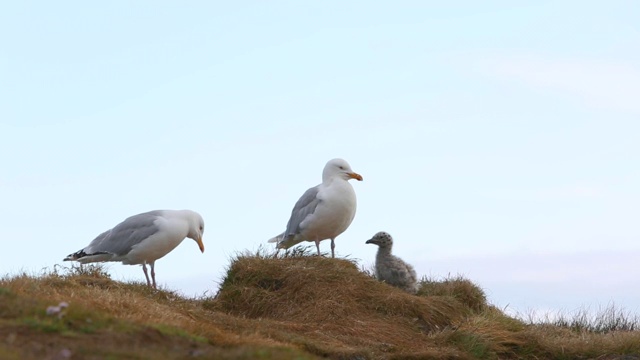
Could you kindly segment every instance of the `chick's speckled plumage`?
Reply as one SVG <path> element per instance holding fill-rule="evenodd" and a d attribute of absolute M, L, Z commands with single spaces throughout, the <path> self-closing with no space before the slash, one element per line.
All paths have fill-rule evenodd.
<path fill-rule="evenodd" d="M 370 239 L 365 242 L 368 244 L 375 244 L 379 246 L 378 251 L 376 256 L 375 271 L 377 279 L 391 285 L 413 294 L 417 293 L 417 276 L 413 266 L 407 263 L 398 257 L 391 254 L 393 243 L 392 236 L 385 232 L 378 232 Z"/>

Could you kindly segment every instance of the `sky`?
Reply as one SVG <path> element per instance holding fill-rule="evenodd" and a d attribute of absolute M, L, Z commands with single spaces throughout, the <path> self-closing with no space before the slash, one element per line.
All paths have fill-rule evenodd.
<path fill-rule="evenodd" d="M 325 162 L 337 156 L 346 159 L 365 181 L 352 183 L 358 198 L 357 214 L 349 229 L 336 239 L 337 256 L 357 259 L 363 268 L 371 268 L 377 248 L 364 242 L 379 230 L 388 231 L 395 239 L 394 253 L 414 265 L 419 275 L 439 279 L 460 274 L 484 288 L 490 302 L 512 313 L 570 311 L 613 304 L 640 313 L 640 140 L 640 4 L 634 1 L 449 1 L 336 1 L 150 2 L 20 1 L 0 4 L 0 259 L 0 274 L 39 273 L 63 264 L 62 259 L 130 215 L 156 209 L 193 209 L 205 217 L 204 253 L 189 239 L 155 264 L 159 284 L 189 296 L 214 295 L 232 256 L 267 245 L 266 240 L 284 230 L 294 203 L 306 189 L 319 183 Z M 144 281 L 140 267 L 112 263 L 106 267 L 115 280 Z M 321 249 L 329 252 L 329 242 L 322 242 Z"/>

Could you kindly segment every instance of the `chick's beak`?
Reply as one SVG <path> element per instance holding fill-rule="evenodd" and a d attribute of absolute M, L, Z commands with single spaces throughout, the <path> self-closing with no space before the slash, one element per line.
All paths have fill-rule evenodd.
<path fill-rule="evenodd" d="M 355 173 L 348 173 L 349 177 L 355 179 L 362 182 L 363 178 L 360 174 L 353 172 Z"/>
<path fill-rule="evenodd" d="M 202 239 L 203 238 L 199 237 L 194 241 L 196 241 L 202 253 L 204 252 L 204 245 L 202 241 Z"/>
<path fill-rule="evenodd" d="M 370 239 L 366 241 L 366 244 L 373 244 L 371 243 L 375 244 L 375 241 L 372 239 Z"/>

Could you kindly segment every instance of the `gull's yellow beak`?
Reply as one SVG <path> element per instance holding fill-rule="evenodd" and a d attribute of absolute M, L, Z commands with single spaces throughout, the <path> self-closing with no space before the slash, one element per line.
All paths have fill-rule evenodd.
<path fill-rule="evenodd" d="M 348 173 L 349 177 L 355 179 L 362 182 L 363 178 L 360 174 L 354 173 Z"/>
<path fill-rule="evenodd" d="M 204 245 L 202 241 L 202 239 L 203 238 L 199 237 L 194 241 L 196 241 L 202 253 L 204 252 Z"/>

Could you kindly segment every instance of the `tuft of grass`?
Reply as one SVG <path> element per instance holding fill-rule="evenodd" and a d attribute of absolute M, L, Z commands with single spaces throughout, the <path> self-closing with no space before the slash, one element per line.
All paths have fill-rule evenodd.
<path fill-rule="evenodd" d="M 433 336 L 439 343 L 454 346 L 465 353 L 470 354 L 476 359 L 497 359 L 521 357 L 527 344 L 531 339 L 527 339 L 525 335 L 526 326 L 523 322 L 509 317 L 497 308 L 493 306 L 487 306 L 484 310 L 478 313 L 472 313 L 457 327 L 445 330 Z"/>
<path fill-rule="evenodd" d="M 594 311 L 584 307 L 570 313 L 562 312 L 558 312 L 554 314 L 547 313 L 541 317 L 534 313 L 530 313 L 523 320 L 532 325 L 550 325 L 561 328 L 566 328 L 578 333 L 588 333 L 605 334 L 613 332 L 628 332 L 640 330 L 640 317 L 637 315 L 617 306 L 613 302 L 604 307 L 601 307 Z"/>
<path fill-rule="evenodd" d="M 447 326 L 461 312 L 460 305 L 451 304 L 443 299 L 430 297 L 416 297 L 396 291 L 389 291 L 389 287 L 363 274 L 352 261 L 311 256 L 304 253 L 299 256 L 273 259 L 265 257 L 241 255 L 233 260 L 222 283 L 216 298 L 219 309 L 249 317 L 260 318 L 298 318 L 306 322 L 316 322 L 330 320 L 340 321 L 349 313 L 397 315 L 410 315 L 422 318 L 432 328 Z"/>
<path fill-rule="evenodd" d="M 449 326 L 463 317 L 465 313 L 462 305 L 442 297 L 414 296 L 380 282 L 361 272 L 354 260 L 319 257 L 304 251 L 297 251 L 285 257 L 274 257 L 262 254 L 239 254 L 232 260 L 216 297 L 208 302 L 207 309 L 245 318 L 293 322 L 309 329 L 305 334 L 316 337 L 320 328 L 322 333 L 329 331 L 334 342 L 340 339 L 342 345 L 334 344 L 327 349 L 329 345 L 310 340 L 307 335 L 300 343 L 306 349 L 319 356 L 335 353 L 338 346 L 345 347 L 344 342 L 355 341 L 358 346 L 350 345 L 338 352 L 347 357 L 371 352 L 370 347 L 377 347 L 381 343 L 397 342 L 393 349 L 402 349 L 409 346 L 415 336 L 425 336 L 430 333 Z M 419 347 L 424 351 L 427 346 L 426 342 Z"/>
<path fill-rule="evenodd" d="M 106 270 L 106 266 L 102 263 L 92 263 L 88 264 L 72 263 L 68 266 L 65 266 L 57 264 L 50 271 L 46 269 L 42 271 L 44 276 L 56 276 L 64 278 L 75 277 L 84 277 L 101 278 L 112 279 Z"/>
<path fill-rule="evenodd" d="M 456 299 L 474 312 L 481 312 L 487 308 L 487 299 L 483 290 L 475 284 L 459 275 L 455 277 L 450 276 L 441 280 L 437 280 L 426 277 L 422 278 L 418 285 L 418 295 L 423 296 L 447 296 Z"/>
<path fill-rule="evenodd" d="M 490 342 L 479 334 L 461 331 L 456 331 L 451 334 L 448 341 L 456 346 L 476 359 L 490 359 L 497 358 L 497 355 L 492 351 Z"/>
<path fill-rule="evenodd" d="M 317 256 L 317 250 L 312 246 L 299 245 L 291 248 L 273 252 L 273 256 L 281 259 L 284 258 L 297 258 L 304 257 Z M 321 257 L 328 257 L 329 253 L 327 252 L 321 252 Z"/>

